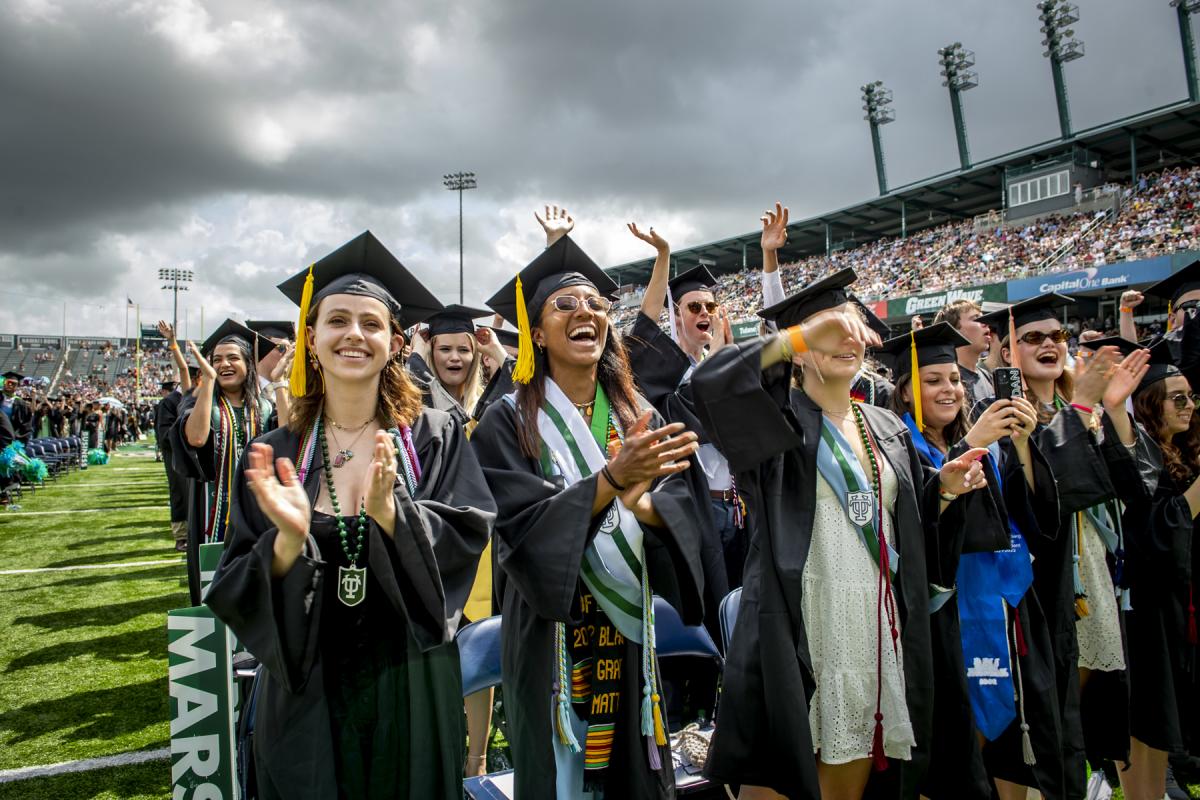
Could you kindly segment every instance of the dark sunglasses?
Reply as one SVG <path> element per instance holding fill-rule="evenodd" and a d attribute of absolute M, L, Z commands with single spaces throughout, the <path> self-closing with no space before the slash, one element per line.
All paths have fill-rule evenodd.
<path fill-rule="evenodd" d="M 1195 406 L 1200 404 L 1200 395 L 1193 393 L 1176 392 L 1167 396 L 1167 399 L 1172 402 L 1176 410 L 1182 410 L 1186 408 L 1189 401 Z"/>
<path fill-rule="evenodd" d="M 1179 311 L 1184 311 L 1189 318 L 1194 317 L 1200 308 L 1200 300 L 1191 300 L 1179 304 L 1178 306 L 1174 307 L 1174 310 Z"/>
<path fill-rule="evenodd" d="M 555 309 L 561 312 L 573 312 L 577 310 L 581 301 L 576 295 L 562 295 L 554 298 L 553 303 Z M 591 311 L 598 313 L 605 313 L 609 311 L 612 305 L 611 301 L 603 297 L 593 295 L 586 297 L 583 301 Z"/>
<path fill-rule="evenodd" d="M 1039 346 L 1048 339 L 1057 344 L 1066 343 L 1069 339 L 1069 333 L 1064 330 L 1060 329 L 1051 332 L 1031 331 L 1018 337 L 1019 340 L 1032 346 Z"/>
<path fill-rule="evenodd" d="M 684 306 L 693 314 L 699 314 L 702 308 L 707 311 L 708 314 L 713 315 L 718 308 L 718 304 L 714 301 L 701 302 L 699 301 L 691 301 Z"/>

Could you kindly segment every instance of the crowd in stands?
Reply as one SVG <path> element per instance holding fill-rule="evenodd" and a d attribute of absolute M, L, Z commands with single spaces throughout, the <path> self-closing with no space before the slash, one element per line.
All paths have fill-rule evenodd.
<path fill-rule="evenodd" d="M 1200 249 L 1200 218 L 1195 205 L 1200 196 L 1200 168 L 1177 168 L 1158 173 L 1142 174 L 1134 185 L 1102 187 L 1098 192 L 1121 195 L 1117 210 L 1071 212 L 1042 216 L 1024 224 L 979 226 L 970 220 L 925 229 L 903 238 L 887 238 L 780 266 L 788 294 L 839 269 L 852 266 L 860 276 L 855 291 L 869 300 L 1008 281 L 1032 274 L 1094 267 L 1120 261 L 1152 258 L 1181 250 Z M 717 294 L 734 320 L 751 317 L 761 306 L 761 275 L 757 267 L 723 276 Z M 617 324 L 622 327 L 631 324 L 637 310 L 636 302 L 617 309 Z"/>

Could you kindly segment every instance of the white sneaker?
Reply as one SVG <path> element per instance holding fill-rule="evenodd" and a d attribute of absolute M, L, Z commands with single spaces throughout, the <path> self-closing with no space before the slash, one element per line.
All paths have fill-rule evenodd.
<path fill-rule="evenodd" d="M 1113 794 L 1113 790 L 1107 783 L 1102 772 L 1097 771 L 1093 773 L 1089 779 L 1087 786 L 1086 800 L 1111 800 Z"/>

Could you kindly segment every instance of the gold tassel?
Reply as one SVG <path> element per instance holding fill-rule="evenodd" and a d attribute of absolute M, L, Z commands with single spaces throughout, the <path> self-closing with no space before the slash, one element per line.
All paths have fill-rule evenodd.
<path fill-rule="evenodd" d="M 1089 616 L 1090 612 L 1086 598 L 1080 597 L 1075 599 L 1075 610 L 1078 618 L 1083 618 Z"/>
<path fill-rule="evenodd" d="M 913 412 L 918 431 L 923 433 L 923 418 L 921 394 L 921 386 L 917 350 L 917 346 L 915 342 L 915 331 L 910 331 L 911 357 L 911 386 L 913 398 Z"/>
<path fill-rule="evenodd" d="M 667 741 L 665 734 L 660 705 L 660 698 L 657 693 L 652 696 L 653 709 L 654 731 L 655 741 L 658 746 L 666 745 Z"/>
<path fill-rule="evenodd" d="M 314 281 L 313 272 L 315 264 L 310 264 L 303 288 L 299 310 L 299 320 L 296 327 L 297 334 L 289 382 L 291 394 L 295 397 L 303 397 L 307 391 L 307 351 L 306 322 L 310 309 L 313 292 Z"/>
<path fill-rule="evenodd" d="M 1172 304 L 1169 300 L 1167 310 L 1167 331 L 1170 332 L 1173 326 L 1172 323 L 1173 319 Z"/>
<path fill-rule="evenodd" d="M 515 382 L 526 384 L 532 379 L 535 369 L 535 363 L 530 322 L 524 296 L 522 281 L 519 274 L 516 279 L 515 293 L 516 309 L 519 343 L 517 360 L 513 370 L 512 377 Z"/>

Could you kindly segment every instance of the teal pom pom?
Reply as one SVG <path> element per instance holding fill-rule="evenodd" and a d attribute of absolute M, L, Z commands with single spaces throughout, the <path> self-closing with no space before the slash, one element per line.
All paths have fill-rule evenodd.
<path fill-rule="evenodd" d="M 89 465 L 104 465 L 108 463 L 108 453 L 101 448 L 95 448 L 87 451 L 87 461 Z"/>

